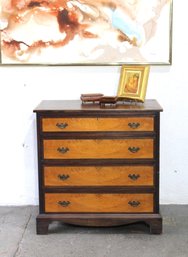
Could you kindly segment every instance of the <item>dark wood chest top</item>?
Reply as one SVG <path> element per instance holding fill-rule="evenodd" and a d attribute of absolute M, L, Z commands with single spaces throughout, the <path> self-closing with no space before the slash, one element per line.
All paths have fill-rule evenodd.
<path fill-rule="evenodd" d="M 122 112 L 146 112 L 153 111 L 158 112 L 162 111 L 162 109 L 158 102 L 156 100 L 148 99 L 150 100 L 146 100 L 144 103 L 126 102 L 124 103 L 118 102 L 117 105 L 107 105 L 104 107 L 102 107 L 98 104 L 84 104 L 79 100 L 45 100 L 40 103 L 34 110 L 34 112 L 51 112 L 49 113 L 62 111 L 67 112 L 77 111 L 78 113 L 89 112 L 100 112 L 104 113 L 109 111 L 115 113 Z"/>

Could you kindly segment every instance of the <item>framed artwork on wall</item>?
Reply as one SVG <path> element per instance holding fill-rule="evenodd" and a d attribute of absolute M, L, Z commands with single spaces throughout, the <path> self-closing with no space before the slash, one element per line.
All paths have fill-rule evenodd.
<path fill-rule="evenodd" d="M 41 0 L 0 0 L 0 38 L 1 64 L 14 64 L 57 65 L 117 65 L 130 64 L 135 65 L 139 64 L 162 65 L 166 65 L 171 64 L 172 12 L 172 0 L 94 0 L 66 0 L 62 1 L 56 0 L 52 1 L 48 0 L 43 1 Z"/>
<path fill-rule="evenodd" d="M 123 99 L 144 102 L 145 98 L 148 80 L 150 68 L 150 66 L 122 66 L 121 72 L 120 79 L 117 96 L 118 96 L 118 99 Z"/>

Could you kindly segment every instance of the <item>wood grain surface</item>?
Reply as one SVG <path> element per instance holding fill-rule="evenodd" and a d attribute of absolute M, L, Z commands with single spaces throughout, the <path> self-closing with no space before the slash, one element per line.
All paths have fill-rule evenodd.
<path fill-rule="evenodd" d="M 43 118 L 42 121 L 42 128 L 43 132 L 70 132 L 77 131 L 153 131 L 154 129 L 154 118 L 152 117 L 119 117 L 117 118 Z"/>
<path fill-rule="evenodd" d="M 45 193 L 45 211 L 48 212 L 105 212 L 103 213 L 110 212 L 129 212 L 134 213 L 139 212 L 153 212 L 153 194 L 112 194 L 96 194 L 86 193 L 82 194 L 72 193 Z M 138 206 L 131 206 L 131 202 L 135 202 L 139 203 Z M 68 203 L 67 207 L 60 204 L 64 202 Z"/>
<path fill-rule="evenodd" d="M 65 166 L 67 167 L 45 166 L 44 169 L 44 185 L 47 186 L 152 186 L 153 184 L 154 169 L 153 166 L 142 166 L 112 166 L 104 167 L 106 166 L 93 167 L 89 167 L 79 166 L 71 167 Z"/>
<path fill-rule="evenodd" d="M 101 159 L 105 158 L 110 159 L 125 158 L 129 158 L 133 159 L 138 158 L 153 158 L 154 154 L 153 152 L 154 144 L 154 139 L 104 139 L 106 140 L 100 139 L 93 140 L 91 139 L 87 140 L 75 139 L 71 140 L 63 139 L 56 140 L 52 139 L 46 139 L 43 141 L 44 149 L 44 159 Z M 129 150 L 133 148 L 140 149 L 134 153 Z"/>

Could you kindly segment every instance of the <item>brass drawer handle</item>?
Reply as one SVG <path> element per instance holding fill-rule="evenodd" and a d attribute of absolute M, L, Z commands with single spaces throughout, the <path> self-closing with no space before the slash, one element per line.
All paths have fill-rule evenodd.
<path fill-rule="evenodd" d="M 56 126 L 57 127 L 61 129 L 65 129 L 68 125 L 67 123 L 57 123 Z"/>
<path fill-rule="evenodd" d="M 140 125 L 140 123 L 136 122 L 131 122 L 133 123 L 128 123 L 128 126 L 133 129 L 137 129 Z"/>
<path fill-rule="evenodd" d="M 138 147 L 129 147 L 128 150 L 132 153 L 136 153 L 141 149 Z"/>
<path fill-rule="evenodd" d="M 57 150 L 59 153 L 64 154 L 68 152 L 69 150 L 69 148 L 65 147 L 58 147 Z"/>
<path fill-rule="evenodd" d="M 58 204 L 59 205 L 63 207 L 68 207 L 70 205 L 70 201 L 59 201 Z"/>
<path fill-rule="evenodd" d="M 67 174 L 59 174 L 58 177 L 59 179 L 64 181 L 68 179 L 70 176 Z"/>
<path fill-rule="evenodd" d="M 141 176 L 138 174 L 129 174 L 128 176 L 131 180 L 135 181 Z"/>
<path fill-rule="evenodd" d="M 137 207 L 141 204 L 140 201 L 129 201 L 128 204 L 133 207 Z"/>

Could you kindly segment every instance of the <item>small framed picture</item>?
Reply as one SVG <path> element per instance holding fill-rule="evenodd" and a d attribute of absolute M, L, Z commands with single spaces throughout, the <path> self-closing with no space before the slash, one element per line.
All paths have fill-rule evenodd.
<path fill-rule="evenodd" d="M 123 99 L 128 99 L 137 101 L 144 102 L 145 98 L 148 80 L 150 68 L 150 66 L 127 66 L 123 65 L 121 71 L 120 79 L 119 84 L 117 95 L 120 101 L 121 97 Z"/>

